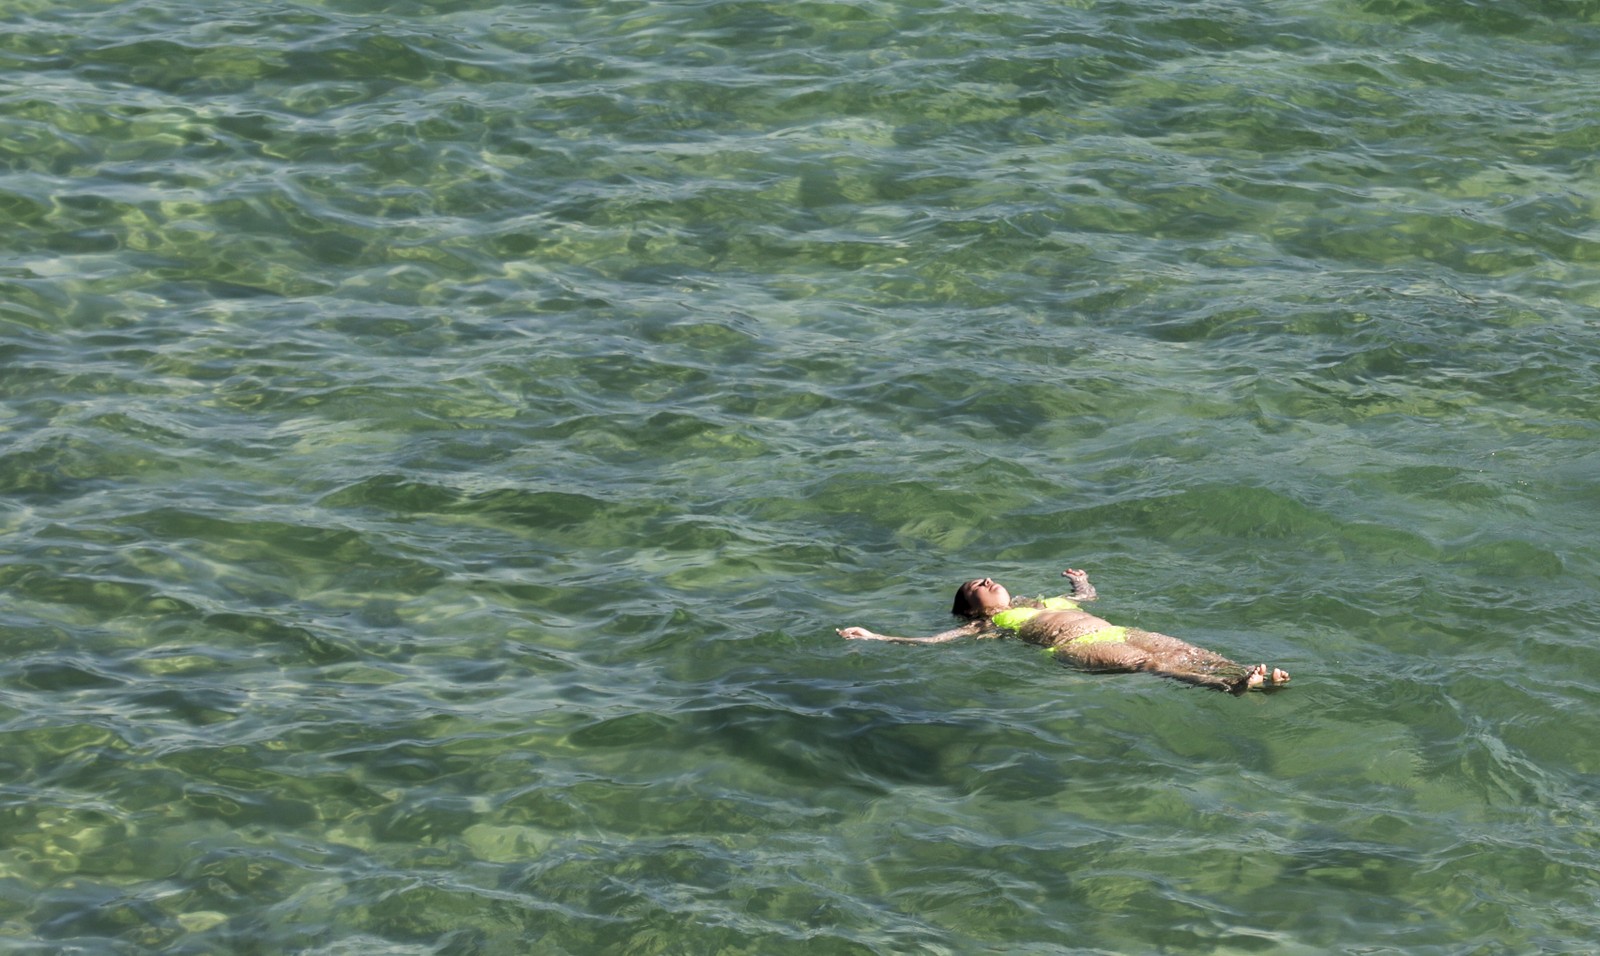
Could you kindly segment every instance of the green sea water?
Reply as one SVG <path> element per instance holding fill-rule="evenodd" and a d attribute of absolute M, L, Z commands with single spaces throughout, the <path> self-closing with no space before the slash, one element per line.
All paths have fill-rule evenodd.
<path fill-rule="evenodd" d="M 1594 0 L 1066 0 L 791 2 L 0 0 L 0 952 L 11 954 L 1498 954 L 1594 952 L 1600 939 L 1600 7 Z M 1142 675 L 1082 675 L 1007 640 L 924 647 L 841 641 L 834 628 L 938 632 L 958 581 L 990 574 L 1020 593 L 1059 593 L 1066 566 L 1089 569 L 1103 616 L 1293 672 L 1287 691 L 1233 698 Z"/>

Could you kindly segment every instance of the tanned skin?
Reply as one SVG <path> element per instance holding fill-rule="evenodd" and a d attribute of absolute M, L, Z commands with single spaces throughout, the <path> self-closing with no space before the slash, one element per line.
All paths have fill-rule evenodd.
<path fill-rule="evenodd" d="M 957 591 L 951 613 L 968 619 L 957 627 L 926 637 L 902 637 L 879 634 L 854 626 L 837 629 L 838 635 L 851 640 L 875 640 L 914 644 L 940 644 L 964 638 L 991 638 L 1012 634 L 1028 643 L 1050 648 L 1057 658 L 1089 671 L 1116 672 L 1142 671 L 1200 686 L 1240 695 L 1253 688 L 1279 688 L 1290 680 L 1288 672 L 1260 664 L 1250 668 L 1169 635 L 1129 628 L 1116 640 L 1077 640 L 1112 627 L 1109 622 L 1080 609 L 1044 609 L 1012 631 L 1003 630 L 991 621 L 994 614 L 1012 607 L 1038 607 L 1037 602 L 1013 601 L 1007 589 L 989 578 L 967 581 Z M 1085 571 L 1070 568 L 1062 572 L 1074 589 L 1067 597 L 1074 603 L 1096 600 L 1097 594 Z"/>

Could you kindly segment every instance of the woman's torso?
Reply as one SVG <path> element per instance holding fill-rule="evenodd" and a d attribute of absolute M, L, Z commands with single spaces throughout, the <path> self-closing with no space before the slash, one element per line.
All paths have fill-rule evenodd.
<path fill-rule="evenodd" d="M 1032 644 L 1049 647 L 1058 646 L 1093 633 L 1111 628 L 1110 623 L 1067 602 L 1057 600 L 1050 602 L 1065 605 L 1054 608 L 1013 608 L 995 615 L 993 619 L 995 626 L 1014 634 L 1020 639 Z"/>

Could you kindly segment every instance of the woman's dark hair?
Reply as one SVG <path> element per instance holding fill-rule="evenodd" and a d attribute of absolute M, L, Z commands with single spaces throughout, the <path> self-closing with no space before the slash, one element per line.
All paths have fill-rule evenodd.
<path fill-rule="evenodd" d="M 976 595 L 976 587 L 983 582 L 977 579 L 963 583 L 956 591 L 951 611 L 951 615 L 968 618 L 984 617 L 982 605 Z"/>

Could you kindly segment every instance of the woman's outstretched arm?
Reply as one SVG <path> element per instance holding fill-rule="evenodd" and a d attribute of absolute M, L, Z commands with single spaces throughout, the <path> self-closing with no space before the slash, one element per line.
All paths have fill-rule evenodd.
<path fill-rule="evenodd" d="M 943 643 L 971 636 L 980 636 L 986 629 L 986 621 L 972 621 L 952 629 L 926 637 L 902 637 L 879 634 L 860 627 L 846 627 L 835 630 L 842 637 L 853 640 L 875 640 L 913 644 L 926 644 Z"/>

